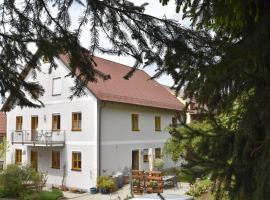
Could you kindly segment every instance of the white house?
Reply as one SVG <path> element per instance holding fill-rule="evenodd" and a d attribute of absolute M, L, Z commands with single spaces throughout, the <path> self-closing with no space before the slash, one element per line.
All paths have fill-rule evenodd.
<path fill-rule="evenodd" d="M 99 70 L 110 75 L 111 79 L 104 81 L 99 80 L 98 83 L 89 83 L 85 91 L 87 95 L 79 98 L 74 98 L 72 101 L 68 98 L 71 94 L 70 88 L 74 85 L 74 79 L 65 76 L 69 73 L 68 63 L 69 63 L 68 55 L 61 55 L 54 59 L 59 67 L 50 74 L 48 73 L 48 64 L 43 63 L 42 70 L 34 81 L 38 81 L 45 88 L 45 94 L 40 99 L 46 106 L 39 109 L 23 108 L 17 107 L 7 114 L 7 139 L 9 143 L 9 149 L 7 153 L 7 164 L 15 163 L 19 165 L 31 164 L 38 171 L 46 172 L 48 177 L 48 184 L 87 189 L 96 185 L 96 178 L 100 175 L 111 175 L 117 172 L 126 172 L 132 168 L 144 170 L 148 170 L 148 149 L 153 148 L 156 157 L 160 156 L 163 146 L 169 135 L 164 129 L 175 121 L 175 113 L 184 107 L 171 93 L 141 70 L 136 71 L 130 81 L 122 78 L 129 71 L 130 67 L 97 57 L 95 61 Z M 26 80 L 32 80 L 31 74 Z M 167 167 L 173 163 L 167 162 Z"/>

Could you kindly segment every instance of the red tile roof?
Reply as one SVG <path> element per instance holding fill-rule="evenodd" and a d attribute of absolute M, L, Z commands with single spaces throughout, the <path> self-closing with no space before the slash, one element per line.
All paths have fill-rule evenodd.
<path fill-rule="evenodd" d="M 6 117 L 5 113 L 0 112 L 0 133 L 1 135 L 6 134 Z"/>
<path fill-rule="evenodd" d="M 150 80 L 151 77 L 148 74 L 141 70 L 137 70 L 129 80 L 123 78 L 131 69 L 130 67 L 111 61 L 99 57 L 95 57 L 95 61 L 97 64 L 97 69 L 106 74 L 109 74 L 111 78 L 105 81 L 99 79 L 97 83 L 89 83 L 88 88 L 99 100 L 132 104 L 153 107 L 168 109 L 173 110 L 182 110 L 184 106 L 180 101 L 166 89 L 155 80 Z M 60 58 L 64 64 L 68 66 L 69 59 L 67 54 L 61 54 Z"/>

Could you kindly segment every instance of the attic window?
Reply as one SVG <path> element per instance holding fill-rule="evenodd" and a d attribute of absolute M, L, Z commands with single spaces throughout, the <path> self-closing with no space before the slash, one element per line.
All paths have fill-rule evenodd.
<path fill-rule="evenodd" d="M 57 95 L 61 95 L 62 83 L 61 77 L 57 77 L 59 78 L 53 78 L 52 83 L 52 94 L 53 96 Z"/>

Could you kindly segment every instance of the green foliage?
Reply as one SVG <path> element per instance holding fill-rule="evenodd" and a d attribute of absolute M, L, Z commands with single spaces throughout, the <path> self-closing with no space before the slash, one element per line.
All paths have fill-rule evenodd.
<path fill-rule="evenodd" d="M 215 199 L 215 197 L 217 197 L 219 199 L 225 200 L 229 200 L 229 197 L 227 192 L 223 191 L 223 190 L 218 193 L 217 193 L 214 182 L 209 179 L 200 180 L 198 179 L 191 187 L 187 194 L 194 197 L 196 199 L 201 200 L 205 199 L 210 200 Z M 217 195 L 218 195 L 220 196 L 216 196 Z"/>
<path fill-rule="evenodd" d="M 37 172 L 29 166 L 26 166 L 20 167 L 16 165 L 8 165 L 6 169 L 0 174 L 0 181 L 1 189 L 6 196 L 11 197 L 22 197 L 27 194 L 31 191 L 35 191 L 36 192 L 40 191 L 45 184 L 46 180 L 46 179 L 45 175 L 39 172 Z"/>
<path fill-rule="evenodd" d="M 116 185 L 115 181 L 111 178 L 107 176 L 100 176 L 99 178 L 98 176 L 97 183 L 97 187 L 101 189 L 109 190 L 110 191 L 114 191 L 116 189 Z"/>
<path fill-rule="evenodd" d="M 162 170 L 164 166 L 165 163 L 163 159 L 157 158 L 154 160 L 154 165 L 155 169 L 160 170 Z"/>
<path fill-rule="evenodd" d="M 25 200 L 56 200 L 62 197 L 63 197 L 63 192 L 60 190 L 56 189 L 52 189 L 52 191 L 42 191 L 35 193 L 33 193 L 33 192 L 26 195 L 21 199 Z"/>
<path fill-rule="evenodd" d="M 192 196 L 195 197 L 199 197 L 203 195 L 204 194 L 205 194 L 211 190 L 211 187 L 212 189 L 214 185 L 212 181 L 207 179 L 203 180 L 197 180 L 192 186 L 187 194 Z"/>
<path fill-rule="evenodd" d="M 140 181 L 137 179 L 133 179 L 132 181 L 132 185 L 135 186 L 139 186 Z"/>
<path fill-rule="evenodd" d="M 152 180 L 149 182 L 149 186 L 153 188 L 157 187 L 158 185 L 157 181 Z"/>

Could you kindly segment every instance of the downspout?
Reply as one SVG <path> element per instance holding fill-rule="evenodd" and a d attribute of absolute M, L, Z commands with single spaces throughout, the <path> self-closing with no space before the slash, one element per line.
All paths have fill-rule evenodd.
<path fill-rule="evenodd" d="M 98 178 L 101 174 L 101 116 L 102 108 L 106 107 L 105 106 L 105 102 L 99 101 L 98 106 L 98 126 L 97 143 L 97 164 Z"/>

